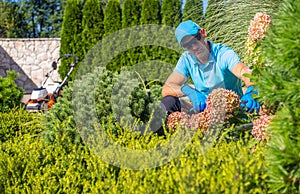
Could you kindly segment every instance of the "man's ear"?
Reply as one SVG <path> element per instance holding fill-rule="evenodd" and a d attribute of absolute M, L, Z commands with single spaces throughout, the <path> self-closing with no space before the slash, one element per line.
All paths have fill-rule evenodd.
<path fill-rule="evenodd" d="M 205 38 L 207 37 L 207 34 L 205 29 L 203 28 L 202 27 L 199 31 L 201 35 Z"/>

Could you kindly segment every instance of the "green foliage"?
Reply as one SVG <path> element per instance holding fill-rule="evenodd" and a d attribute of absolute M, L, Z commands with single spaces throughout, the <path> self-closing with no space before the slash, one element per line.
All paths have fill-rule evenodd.
<path fill-rule="evenodd" d="M 105 32 L 104 37 L 105 37 L 107 42 L 110 44 L 106 46 L 102 46 L 101 51 L 100 61 L 104 61 L 102 60 L 107 56 L 111 56 L 112 51 L 116 50 L 115 47 L 118 47 L 120 43 L 121 45 L 122 39 L 124 37 L 118 37 L 114 34 L 113 33 L 116 32 L 122 28 L 122 14 L 120 5 L 120 1 L 116 0 L 110 0 L 105 8 L 104 13 L 104 28 Z M 110 62 L 112 67 L 110 68 L 109 69 L 114 71 L 119 68 L 123 65 L 122 61 L 124 61 L 124 57 L 126 56 L 126 53 L 122 53 L 121 55 L 115 58 L 114 59 L 114 60 Z M 110 38 L 106 38 L 108 36 Z M 113 34 L 110 36 L 109 35 Z"/>
<path fill-rule="evenodd" d="M 232 48 L 236 52 L 240 58 L 244 58 L 244 48 L 247 37 L 248 32 L 249 22 L 257 12 L 264 12 L 272 16 L 273 13 L 276 12 L 278 4 L 274 3 L 271 1 L 252 1 L 236 0 L 222 1 L 215 1 L 213 0 L 209 2 L 206 14 L 204 27 L 207 32 L 207 39 L 215 43 L 221 43 Z"/>
<path fill-rule="evenodd" d="M 35 113 L 31 113 L 23 109 L 14 108 L 4 113 L 0 112 L 0 142 L 4 142 L 15 137 L 24 135 L 25 134 L 36 134 L 42 131 L 43 128 L 42 123 L 41 117 L 37 114 Z"/>
<path fill-rule="evenodd" d="M 20 88 L 16 85 L 15 81 L 18 75 L 16 72 L 12 71 L 7 71 L 7 77 L 4 78 L 0 76 L 0 112 L 4 112 L 9 111 L 9 109 L 14 107 L 16 106 L 20 106 L 21 104 L 21 100 L 23 96 L 24 92 L 24 90 Z"/>
<path fill-rule="evenodd" d="M 48 9 L 47 11 L 49 12 L 49 17 L 47 21 L 47 24 L 45 28 L 46 29 L 48 28 L 46 35 L 52 38 L 56 38 L 61 36 L 60 35 L 62 29 L 62 25 L 64 14 L 64 13 L 66 6 L 67 0 L 63 0 L 57 1 L 53 0 L 49 0 L 51 5 Z M 40 33 L 45 37 L 44 32 Z"/>
<path fill-rule="evenodd" d="M 55 1 L 53 0 L 43 0 L 21 1 L 14 1 L 0 0 L 0 37 L 9 38 L 20 38 L 55 37 L 59 37 L 63 17 L 63 13 L 65 6 L 66 0 Z"/>
<path fill-rule="evenodd" d="M 204 17 L 203 10 L 203 4 L 202 0 L 186 0 L 186 2 L 184 6 L 183 18 L 182 21 L 191 20 L 197 23 L 202 27 L 204 23 L 203 21 Z"/>
<path fill-rule="evenodd" d="M 119 122 L 121 126 L 128 124 L 132 124 L 137 121 L 139 125 L 143 125 L 149 122 L 151 117 L 152 111 L 156 114 L 152 119 L 156 119 L 158 115 L 160 108 L 157 104 L 159 104 L 161 100 L 161 86 L 150 80 L 147 85 L 144 80 L 140 76 L 137 72 L 132 73 L 128 71 L 122 71 L 117 77 L 113 92 L 111 99 L 111 105 L 113 110 L 114 118 Z M 142 131 L 145 129 L 144 127 L 139 129 Z M 158 119 L 161 120 L 161 118 Z"/>
<path fill-rule="evenodd" d="M 109 0 L 109 1 L 104 10 L 104 27 L 105 35 L 103 36 L 107 36 L 112 33 L 121 29 L 122 25 L 121 21 L 122 19 L 120 4 L 119 0 Z"/>
<path fill-rule="evenodd" d="M 163 1 L 162 4 L 161 8 L 162 22 L 163 25 L 174 27 L 177 27 L 181 21 L 182 14 L 181 9 L 181 1 L 179 0 L 169 0 L 167 1 Z"/>
<path fill-rule="evenodd" d="M 80 125 L 81 121 L 85 121 L 85 125 L 89 126 L 89 122 L 95 122 L 90 118 L 94 117 L 98 118 L 100 123 L 107 122 L 107 116 L 112 112 L 110 101 L 114 80 L 111 72 L 105 70 L 103 71 L 98 70 L 93 73 L 86 74 L 81 80 L 76 80 L 75 84 L 71 84 L 63 89 L 63 96 L 59 98 L 57 102 L 45 115 L 45 124 L 46 128 L 44 136 L 48 141 L 52 142 L 57 135 L 67 134 L 69 138 L 71 138 L 73 142 L 79 143 L 81 141 L 78 133 L 79 129 L 77 125 Z M 76 122 L 76 116 L 79 117 Z M 87 95 L 91 96 L 87 99 Z M 73 115 L 77 113 L 81 115 Z"/>
<path fill-rule="evenodd" d="M 140 0 L 125 0 L 123 4 L 122 15 L 122 28 L 125 28 L 137 25 L 139 24 L 140 14 L 141 8 L 141 4 Z"/>
<path fill-rule="evenodd" d="M 143 24 L 157 24 L 157 25 L 161 23 L 160 10 L 160 4 L 158 0 L 145 0 L 144 2 L 143 0 L 141 15 L 140 23 Z M 142 46 L 140 54 L 139 53 L 140 57 L 139 62 L 146 61 L 154 60 L 159 53 L 158 47 L 157 46 L 145 45 L 147 46 Z"/>
<path fill-rule="evenodd" d="M 212 35 L 215 37 L 217 37 L 212 41 L 219 43 L 221 40 L 222 42 L 222 37 L 226 34 L 226 30 L 224 29 L 221 30 L 215 25 L 222 26 L 224 26 L 229 22 L 225 19 L 226 13 L 225 1 L 221 0 L 211 0 L 208 2 L 209 6 L 207 8 L 205 15 L 205 28 L 207 31 L 208 35 Z M 219 22 L 216 24 L 216 19 Z"/>
<path fill-rule="evenodd" d="M 82 27 L 82 5 L 80 1 L 81 0 L 68 0 L 65 11 L 64 16 L 62 27 L 61 35 L 61 39 L 60 54 L 71 54 L 77 56 L 80 62 L 83 58 L 83 52 L 81 39 Z M 63 60 L 65 61 L 61 61 L 61 64 L 58 71 L 61 78 L 62 79 L 64 78 L 69 70 L 69 60 Z M 71 76 L 72 79 L 74 79 L 76 72 L 77 68 L 76 67 Z"/>
<path fill-rule="evenodd" d="M 268 148 L 269 148 L 266 153 L 266 160 L 269 164 L 268 169 L 269 178 L 270 177 L 268 186 L 272 192 L 277 193 L 299 193 L 299 182 L 300 178 L 299 165 L 299 151 L 300 147 L 299 142 L 300 133 L 299 128 L 299 117 L 300 119 L 299 108 L 296 112 L 286 109 L 288 108 L 285 107 L 276 113 L 276 117 L 272 121 L 267 130 L 271 133 L 270 143 L 269 141 Z"/>
<path fill-rule="evenodd" d="M 83 49 L 85 54 L 99 41 L 100 41 L 104 33 L 104 28 L 103 24 L 104 14 L 99 0 L 87 0 L 84 5 L 83 12 L 82 27 L 83 25 L 82 39 Z"/>
<path fill-rule="evenodd" d="M 76 125 L 74 118 L 73 111 L 72 102 L 73 84 L 69 83 L 68 87 L 64 87 L 62 96 L 57 99 L 57 103 L 48 111 L 46 112 L 45 117 L 45 130 L 43 133 L 43 137 L 49 142 L 53 142 L 55 137 L 59 134 L 59 135 L 68 134 L 68 135 L 73 141 L 77 143 L 80 141 L 80 137 L 78 135 Z"/>
<path fill-rule="evenodd" d="M 27 37 L 28 35 L 27 29 L 27 25 L 25 21 L 25 14 L 19 7 L 17 2 L 10 2 L 0 0 L 0 37 L 3 38 L 14 38 Z"/>
<path fill-rule="evenodd" d="M 161 86 L 158 82 L 149 81 L 147 85 L 141 81 L 137 74 L 133 75 L 131 73 L 124 71 L 119 75 L 113 75 L 110 71 L 97 69 L 94 73 L 85 74 L 81 80 L 77 80 L 75 85 L 71 85 L 64 88 L 62 97 L 58 98 L 58 102 L 45 114 L 46 120 L 46 129 L 44 136 L 48 141 L 53 142 L 56 134 L 67 134 L 75 142 L 79 143 L 81 140 L 78 133 L 84 125 L 85 130 L 93 127 L 95 121 L 101 124 L 106 124 L 109 120 L 110 114 L 114 114 L 113 120 L 123 125 L 127 123 L 132 123 L 136 120 L 140 120 L 142 125 L 150 122 L 150 116 L 154 110 L 155 117 L 160 121 L 161 119 L 159 111 L 160 110 L 161 92 Z M 90 97 L 87 98 L 88 93 Z"/>
<path fill-rule="evenodd" d="M 54 193 L 107 193 L 116 183 L 116 172 L 115 168 L 101 161 L 99 157 L 84 147 L 75 145 L 70 142 L 64 143 L 60 141 L 56 141 L 52 144 L 46 144 L 39 136 L 25 135 L 0 144 L 0 191 L 10 193 L 41 193 L 45 192 Z M 64 139 L 64 135 L 59 138 Z"/>
<path fill-rule="evenodd" d="M 278 13 L 274 14 L 271 27 L 267 34 L 266 38 L 261 43 L 262 54 L 264 58 L 265 66 L 260 69 L 256 69 L 255 73 L 260 75 L 253 78 L 260 93 L 260 98 L 267 101 L 271 105 L 278 105 L 278 111 L 275 118 L 268 129 L 271 135 L 269 147 L 267 154 L 267 160 L 270 164 L 268 171 L 270 175 L 270 189 L 275 192 L 284 193 L 295 193 L 299 192 L 299 182 L 300 178 L 299 165 L 299 149 L 300 125 L 299 121 L 300 117 L 300 110 L 299 105 L 300 93 L 299 76 L 300 70 L 299 66 L 300 56 L 300 47 L 299 43 L 300 35 L 300 30 L 298 27 L 300 23 L 300 2 L 293 0 L 286 0 L 279 7 Z"/>
<path fill-rule="evenodd" d="M 251 142 L 245 142 L 241 141 L 228 143 L 228 144 L 221 142 L 214 146 L 207 148 L 206 152 L 202 152 L 203 142 L 196 137 L 189 145 L 178 157 L 162 166 L 156 168 L 139 171 L 121 169 L 116 187 L 118 192 L 127 193 L 143 193 L 147 192 L 154 193 L 267 193 L 267 187 L 266 181 L 267 175 L 264 169 L 265 165 L 264 161 L 264 149 L 257 148 L 255 152 L 251 154 Z M 146 144 L 154 144 L 151 141 Z M 161 140 L 161 142 L 166 142 Z"/>
<path fill-rule="evenodd" d="M 159 0 L 144 0 L 142 5 L 141 16 L 140 23 L 143 24 L 160 24 L 161 17 L 160 16 L 160 4 Z"/>
<path fill-rule="evenodd" d="M 143 193 L 147 192 L 160 193 L 264 193 L 268 192 L 266 181 L 267 175 L 265 169 L 263 145 L 257 146 L 253 153 L 252 148 L 252 141 L 238 141 L 227 143 L 222 141 L 212 146 L 204 147 L 205 139 L 201 140 L 197 134 L 183 151 L 175 159 L 155 168 L 140 170 L 132 170 L 124 168 L 119 169 L 104 162 L 101 158 L 107 159 L 119 150 L 110 150 L 105 147 L 101 157 L 88 147 L 73 144 L 63 135 L 51 144 L 45 142 L 39 136 L 27 134 L 7 141 L 0 144 L 0 190 L 11 193 L 33 192 L 96 193 Z M 159 145 L 163 145 L 170 141 L 170 134 L 165 139 L 152 134 L 140 136 L 125 129 L 116 135 L 109 132 L 115 127 L 112 123 L 106 123 L 106 127 L 110 138 L 119 145 L 131 149 L 148 150 Z M 131 158 L 127 155 L 128 164 L 134 165 L 151 163 L 151 161 L 145 161 L 141 158 Z M 174 148 L 179 145 L 175 143 Z"/>
<path fill-rule="evenodd" d="M 122 28 L 128 28 L 130 27 L 139 25 L 140 21 L 142 4 L 140 0 L 125 0 L 123 4 L 122 13 Z M 117 57 L 115 57 L 119 60 L 112 60 L 111 65 L 109 65 L 109 69 L 114 72 L 119 72 L 121 67 L 126 66 L 131 66 L 139 62 L 138 60 L 138 56 L 140 52 L 141 48 L 128 48 L 127 50 L 123 52 Z M 125 39 L 129 38 L 134 40 L 137 37 L 132 37 L 133 29 L 130 29 L 124 37 Z"/>

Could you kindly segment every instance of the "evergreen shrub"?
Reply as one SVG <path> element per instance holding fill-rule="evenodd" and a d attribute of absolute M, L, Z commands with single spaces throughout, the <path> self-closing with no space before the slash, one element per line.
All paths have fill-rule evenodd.
<path fill-rule="evenodd" d="M 276 105 L 278 109 L 275 117 L 268 128 L 269 133 L 271 134 L 270 141 L 266 157 L 267 162 L 269 163 L 268 172 L 270 176 L 269 185 L 271 191 L 281 193 L 299 193 L 300 184 L 299 157 L 300 143 L 299 145 L 300 133 L 300 110 L 299 106 L 300 102 L 300 86 L 299 82 L 300 78 L 300 70 L 299 66 L 300 58 L 300 31 L 299 27 L 300 23 L 300 2 L 293 0 L 284 0 L 280 6 L 278 12 L 272 18 L 272 24 L 269 31 L 267 31 L 266 38 L 261 44 L 261 49 L 265 64 L 265 67 L 257 70 L 259 77 L 253 78 L 260 93 L 261 100 L 267 100 L 270 105 Z"/>
<path fill-rule="evenodd" d="M 132 170 L 124 168 L 120 169 L 103 162 L 112 155 L 118 153 L 118 150 L 112 150 L 102 147 L 103 151 L 101 157 L 86 146 L 73 144 L 65 134 L 61 135 L 50 144 L 44 141 L 36 135 L 26 134 L 0 143 L 0 190 L 11 193 L 38 192 L 91 193 L 143 193 L 147 192 L 156 193 L 268 193 L 266 181 L 267 177 L 264 160 L 264 145 L 256 146 L 255 152 L 252 148 L 253 140 L 241 140 L 227 143 L 221 138 L 219 142 L 207 147 L 202 147 L 208 142 L 197 133 L 189 144 L 175 159 L 156 167 L 142 170 Z M 103 126 L 111 139 L 119 145 L 131 149 L 148 150 L 157 146 L 167 144 L 172 136 L 168 134 L 165 138 L 151 134 L 142 136 L 135 133 L 127 132 L 131 129 L 125 127 L 124 130 L 119 130 L 117 135 L 112 132 L 116 126 L 111 121 Z M 133 167 L 138 164 L 147 166 L 152 161 L 146 161 L 140 156 L 133 158 L 127 157 L 128 163 Z M 173 149 L 180 145 L 180 141 L 175 144 L 169 144 Z M 157 160 L 157 155 L 152 156 Z M 169 157 L 167 154 L 161 157 Z"/>
<path fill-rule="evenodd" d="M 87 74 L 81 79 L 69 84 L 69 86 L 64 88 L 63 95 L 58 100 L 56 104 L 45 114 L 46 126 L 45 136 L 49 141 L 53 141 L 56 136 L 55 134 L 61 134 L 67 133 L 72 140 L 78 143 L 81 141 L 78 132 L 80 130 L 77 126 L 78 123 L 76 123 L 74 113 L 82 114 L 78 116 L 80 121 L 87 120 L 86 125 L 93 124 L 88 122 L 94 122 L 95 121 L 90 119 L 93 117 L 98 117 L 98 123 L 107 122 L 107 118 L 111 111 L 111 107 L 110 100 L 114 82 L 113 75 L 110 71 L 106 70 L 100 70 L 93 73 Z"/>
<path fill-rule="evenodd" d="M 7 77 L 3 78 L 4 77 L 0 76 L 0 112 L 6 112 L 10 110 L 11 108 L 16 107 L 21 105 L 21 100 L 23 96 L 24 92 L 24 90 L 20 88 L 16 85 L 15 81 L 18 75 L 16 72 L 12 71 L 7 71 Z"/>
<path fill-rule="evenodd" d="M 82 42 L 84 54 L 85 56 L 89 50 L 99 41 L 100 41 L 104 33 L 104 28 L 103 24 L 104 14 L 101 5 L 100 1 L 96 0 L 88 0 L 86 1 L 85 1 L 82 13 L 83 15 L 82 22 L 82 26 L 83 30 L 81 36 L 82 34 Z"/>
<path fill-rule="evenodd" d="M 73 144 L 69 141 L 63 141 L 66 135 L 60 136 L 57 140 L 51 144 L 47 143 L 37 136 L 27 134 L 22 136 L 12 139 L 0 144 L 0 189 L 1 193 L 42 193 L 46 192 L 53 193 L 107 193 L 116 183 L 116 176 L 117 172 L 114 167 L 108 165 L 101 161 L 98 156 L 90 152 L 87 148 Z"/>
<path fill-rule="evenodd" d="M 84 57 L 84 54 L 82 40 L 82 12 L 83 6 L 81 0 L 68 0 L 65 8 L 63 20 L 61 34 L 60 33 L 61 40 L 60 53 L 61 55 L 66 54 L 71 54 L 77 56 L 80 62 Z M 69 69 L 70 60 L 62 60 L 58 70 L 61 79 L 62 79 L 66 76 Z M 78 66 L 76 66 L 70 77 L 73 80 L 75 77 L 76 72 L 78 68 Z"/>
<path fill-rule="evenodd" d="M 118 177 L 118 181 L 116 187 L 116 191 L 124 193 L 143 193 L 147 192 L 154 193 L 268 193 L 267 182 L 267 176 L 265 168 L 264 155 L 265 148 L 258 146 L 253 153 L 252 148 L 253 140 L 246 141 L 242 140 L 226 143 L 222 139 L 215 145 L 211 147 L 203 148 L 204 144 L 204 140 L 200 140 L 197 135 L 177 158 L 159 167 L 140 171 L 125 169 L 121 169 Z M 158 140 L 163 146 L 164 140 Z M 141 149 L 138 145 L 134 147 Z M 150 141 L 148 144 L 154 143 Z"/>
<path fill-rule="evenodd" d="M 0 142 L 4 142 L 17 136 L 21 136 L 25 134 L 36 134 L 42 131 L 43 130 L 42 119 L 38 114 L 32 113 L 29 112 L 21 108 L 13 108 L 6 112 L 0 112 Z"/>

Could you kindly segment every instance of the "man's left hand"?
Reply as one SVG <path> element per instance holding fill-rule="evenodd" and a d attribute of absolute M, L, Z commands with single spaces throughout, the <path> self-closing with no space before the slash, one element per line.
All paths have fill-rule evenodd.
<path fill-rule="evenodd" d="M 252 95 L 254 94 L 258 94 L 258 91 L 256 90 L 254 90 L 254 86 L 249 86 L 246 91 L 244 95 L 244 97 L 243 95 L 240 101 L 240 105 L 242 109 L 247 108 L 247 110 L 245 111 L 252 113 L 255 109 L 257 114 L 258 113 L 260 108 L 260 103 L 253 99 Z"/>

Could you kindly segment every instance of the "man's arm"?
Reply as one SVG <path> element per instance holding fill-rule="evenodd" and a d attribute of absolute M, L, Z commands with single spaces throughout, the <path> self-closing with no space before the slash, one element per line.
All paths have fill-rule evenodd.
<path fill-rule="evenodd" d="M 244 63 L 240 62 L 238 63 L 233 67 L 232 72 L 235 76 L 242 80 L 245 84 L 247 88 L 248 87 L 254 84 L 250 80 L 250 78 L 244 76 L 244 74 L 251 74 L 252 72 Z"/>
<path fill-rule="evenodd" d="M 177 72 L 172 72 L 166 81 L 162 89 L 162 95 L 163 97 L 168 96 L 172 96 L 179 97 L 184 96 L 183 91 L 182 93 L 181 89 L 183 85 L 186 81 L 186 77 L 183 75 Z"/>
<path fill-rule="evenodd" d="M 261 104 L 254 99 L 253 99 L 252 95 L 254 94 L 258 95 L 258 91 L 254 89 L 253 83 L 250 80 L 250 78 L 244 76 L 244 74 L 251 74 L 252 72 L 246 65 L 240 62 L 234 66 L 232 70 L 233 74 L 237 76 L 239 78 L 244 81 L 247 88 L 247 89 L 244 94 L 241 98 L 240 101 L 241 101 L 241 105 L 239 105 L 243 108 L 246 108 L 248 113 L 249 112 L 252 113 L 255 109 L 256 113 L 259 113 L 260 105 Z"/>

